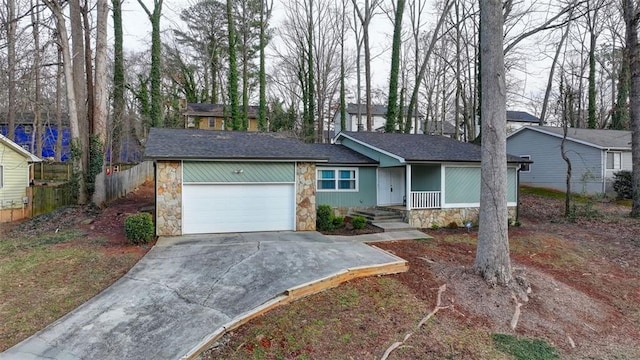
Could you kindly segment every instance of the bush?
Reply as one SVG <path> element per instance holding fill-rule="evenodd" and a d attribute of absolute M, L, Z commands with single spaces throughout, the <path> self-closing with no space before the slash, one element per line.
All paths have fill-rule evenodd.
<path fill-rule="evenodd" d="M 329 205 L 320 205 L 317 210 L 316 227 L 317 231 L 329 231 L 334 229 L 333 216 L 333 211 Z"/>
<path fill-rule="evenodd" d="M 332 224 L 334 229 L 340 229 L 340 228 L 344 227 L 344 217 L 340 216 L 336 216 L 332 218 Z"/>
<path fill-rule="evenodd" d="M 454 221 L 450 222 L 447 226 L 447 228 L 452 229 L 456 229 L 460 226 Z"/>
<path fill-rule="evenodd" d="M 632 186 L 632 171 L 623 170 L 618 172 L 614 173 L 614 179 L 613 188 L 617 195 L 618 199 L 631 199 L 633 191 Z"/>
<path fill-rule="evenodd" d="M 365 218 L 362 216 L 355 216 L 351 219 L 351 223 L 354 229 L 363 229 L 366 225 L 366 218 Z"/>
<path fill-rule="evenodd" d="M 131 244 L 144 244 L 152 240 L 154 236 L 154 227 L 151 214 L 147 213 L 136 213 L 125 218 L 125 233 L 128 240 Z"/>

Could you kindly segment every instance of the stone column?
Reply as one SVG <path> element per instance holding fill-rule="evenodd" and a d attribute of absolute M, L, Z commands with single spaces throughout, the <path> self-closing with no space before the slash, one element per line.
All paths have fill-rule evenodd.
<path fill-rule="evenodd" d="M 156 235 L 161 236 L 174 236 L 182 234 L 182 170 L 180 161 L 158 161 L 156 165 Z"/>
<path fill-rule="evenodd" d="M 315 163 L 296 163 L 296 231 L 316 231 L 316 168 Z"/>

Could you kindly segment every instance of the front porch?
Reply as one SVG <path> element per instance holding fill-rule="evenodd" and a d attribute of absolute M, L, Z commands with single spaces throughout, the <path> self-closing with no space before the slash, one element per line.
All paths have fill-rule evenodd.
<path fill-rule="evenodd" d="M 431 228 L 438 228 L 452 226 L 453 222 L 459 227 L 463 227 L 467 222 L 471 222 L 475 227 L 478 223 L 479 207 L 463 208 L 457 208 L 417 209 L 407 210 L 405 206 L 396 205 L 394 206 L 382 206 L 376 207 L 382 210 L 394 212 L 401 216 L 403 221 L 412 227 L 420 229 Z M 508 219 L 509 225 L 516 221 L 517 211 L 516 206 L 508 206 Z"/>

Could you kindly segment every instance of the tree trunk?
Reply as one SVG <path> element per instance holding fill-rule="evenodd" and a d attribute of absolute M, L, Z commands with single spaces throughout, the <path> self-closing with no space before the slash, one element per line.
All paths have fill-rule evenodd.
<path fill-rule="evenodd" d="M 122 0 L 112 0 L 114 35 L 114 56 L 113 101 L 113 115 L 110 136 L 111 163 L 119 163 L 121 160 L 121 137 L 123 126 L 123 120 L 125 108 L 125 88 L 124 65 L 123 42 L 122 13 Z"/>
<path fill-rule="evenodd" d="M 89 21 L 89 5 L 87 0 L 81 8 L 82 10 L 82 17 L 85 31 L 84 32 L 85 52 L 84 54 L 86 74 L 87 104 L 87 121 L 89 133 L 91 135 L 94 131 L 94 103 L 95 99 L 94 88 L 92 56 L 91 45 L 91 25 Z"/>
<path fill-rule="evenodd" d="M 313 49 L 314 38 L 313 9 L 313 0 L 308 0 L 308 21 L 307 57 L 307 63 L 308 71 L 307 75 L 308 79 L 308 89 L 307 93 L 308 97 L 308 117 L 306 121 L 306 129 L 305 140 L 308 142 L 313 142 L 314 117 L 315 115 L 315 90 L 314 62 Z"/>
<path fill-rule="evenodd" d="M 238 104 L 238 88 L 236 52 L 236 38 L 234 22 L 233 4 L 233 0 L 227 0 L 226 4 L 228 35 L 229 70 L 228 77 L 228 92 L 230 109 L 232 126 L 232 130 L 241 130 L 241 121 Z"/>
<path fill-rule="evenodd" d="M 623 13 L 625 22 L 626 34 L 626 47 L 629 58 L 630 76 L 630 93 L 629 97 L 630 115 L 630 122 L 632 134 L 632 187 L 633 191 L 631 216 L 636 218 L 640 217 L 640 47 L 638 43 L 638 25 L 640 13 L 635 1 L 631 0 L 623 0 Z"/>
<path fill-rule="evenodd" d="M 162 11 L 163 0 L 154 0 L 154 6 L 153 13 L 149 10 L 142 0 L 137 0 L 147 15 L 151 23 L 152 27 L 151 65 L 150 73 L 151 93 L 151 107 L 150 111 L 151 121 L 151 126 L 156 127 L 160 127 L 164 126 L 162 106 L 163 101 L 162 96 L 161 84 L 162 80 L 162 64 L 161 51 L 162 46 L 160 34 L 160 23 Z"/>
<path fill-rule="evenodd" d="M 502 0 L 480 0 L 480 38 L 482 62 L 481 68 L 482 84 L 481 94 L 483 106 L 481 110 L 482 127 L 481 172 L 481 184 L 479 226 L 477 252 L 473 269 L 491 284 L 507 285 L 512 278 L 509 254 L 508 230 L 507 191 L 506 132 L 506 100 L 505 71 L 503 49 L 503 25 Z"/>
<path fill-rule="evenodd" d="M 34 98 L 33 105 L 34 119 L 31 150 L 39 157 L 43 157 L 42 150 L 43 126 L 41 116 L 42 111 L 41 106 L 41 55 L 40 51 L 35 51 L 34 54 L 33 64 L 34 82 Z M 40 49 L 40 11 L 31 11 L 31 18 L 33 29 L 34 49 Z M 35 5 L 33 0 L 31 0 L 31 8 L 33 9 Z"/>
<path fill-rule="evenodd" d="M 394 28 L 391 61 L 391 66 L 389 80 L 388 102 L 387 109 L 385 129 L 386 132 L 397 132 L 398 108 L 398 84 L 400 61 L 400 49 L 402 42 L 402 21 L 404 12 L 405 0 L 397 0 L 394 24 Z"/>
<path fill-rule="evenodd" d="M 56 162 L 62 162 L 63 152 L 63 136 L 62 103 L 62 78 L 64 77 L 62 47 L 58 46 L 57 56 L 56 77 L 55 111 L 56 121 L 56 134 L 55 157 Z"/>
<path fill-rule="evenodd" d="M 15 122 L 16 108 L 16 50 L 15 46 L 16 40 L 17 21 L 15 12 L 16 2 L 12 0 L 6 1 L 7 7 L 7 22 L 6 26 L 7 44 L 7 66 L 8 90 L 7 119 L 7 136 L 10 140 L 15 141 L 15 130 L 16 126 Z"/>
<path fill-rule="evenodd" d="M 107 58 L 107 38 L 108 0 L 97 0 L 97 19 L 96 36 L 95 81 L 95 92 L 94 115 L 93 140 L 95 144 L 91 158 L 91 166 L 96 172 L 94 179 L 95 186 L 92 201 L 97 206 L 103 206 L 106 200 L 106 192 L 105 159 L 106 157 L 105 148 L 107 129 L 108 107 L 108 97 L 107 70 L 106 66 Z"/>
<path fill-rule="evenodd" d="M 63 66 L 67 97 L 67 107 L 70 126 L 71 138 L 71 156 L 74 178 L 77 184 L 77 189 L 78 203 L 83 205 L 86 201 L 86 189 L 84 175 L 84 164 L 78 153 L 81 146 L 80 131 L 76 100 L 72 67 L 72 62 L 65 20 L 62 10 L 55 0 L 43 0 L 55 17 L 58 36 L 59 45 L 63 60 Z M 61 136 L 61 128 L 59 128 L 59 136 Z"/>
<path fill-rule="evenodd" d="M 547 85 L 542 106 L 540 117 L 540 125 L 544 125 L 546 122 L 546 114 L 553 84 L 554 73 L 560 54 L 570 30 L 570 24 L 567 24 L 566 28 L 557 47 L 550 69 L 549 76 L 548 75 Z"/>

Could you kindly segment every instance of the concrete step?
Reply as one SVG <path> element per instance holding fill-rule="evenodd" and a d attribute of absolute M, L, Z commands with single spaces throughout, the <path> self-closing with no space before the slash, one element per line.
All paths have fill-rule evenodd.
<path fill-rule="evenodd" d="M 356 212 L 351 213 L 351 216 L 361 216 L 368 220 L 370 222 L 402 222 L 402 218 L 403 217 L 398 214 L 373 215 L 372 214 L 358 211 L 354 211 Z"/>
<path fill-rule="evenodd" d="M 413 227 L 412 227 L 408 224 L 404 222 L 372 222 L 372 225 L 376 226 L 383 229 L 385 233 L 386 232 L 403 231 L 415 230 L 417 228 Z"/>

